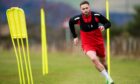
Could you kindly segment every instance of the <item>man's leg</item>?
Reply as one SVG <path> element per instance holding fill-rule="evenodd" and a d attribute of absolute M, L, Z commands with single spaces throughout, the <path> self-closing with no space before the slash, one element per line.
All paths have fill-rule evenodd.
<path fill-rule="evenodd" d="M 97 69 L 97 70 L 101 72 L 103 69 L 104 71 L 104 67 L 100 62 L 97 56 L 96 57 L 96 52 L 94 51 L 88 51 L 86 54 L 92 61 L 95 66 Z"/>
<path fill-rule="evenodd" d="M 88 51 L 86 54 L 92 61 L 95 66 L 99 72 L 100 71 L 103 75 L 104 77 L 105 75 L 105 77 L 109 82 L 109 84 L 113 84 L 113 80 L 112 79 L 108 74 L 105 68 L 102 63 L 101 63 L 96 55 L 96 52 L 94 51 Z"/>
<path fill-rule="evenodd" d="M 108 70 L 108 69 L 106 61 L 106 57 L 101 57 L 99 58 L 101 63 L 102 63 L 106 70 L 107 72 Z"/>
<path fill-rule="evenodd" d="M 105 68 L 107 72 L 108 70 L 106 62 L 106 57 L 104 44 L 100 44 L 102 45 L 98 45 L 96 49 L 97 56 L 99 57 L 100 61 L 103 65 Z"/>

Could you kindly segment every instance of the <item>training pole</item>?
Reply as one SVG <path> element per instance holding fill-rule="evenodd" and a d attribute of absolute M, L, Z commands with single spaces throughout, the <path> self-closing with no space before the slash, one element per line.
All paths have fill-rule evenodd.
<path fill-rule="evenodd" d="M 11 8 L 6 11 L 8 23 L 9 25 L 9 27 L 11 38 L 13 45 L 17 61 L 19 76 L 20 84 L 33 84 L 33 80 L 31 68 L 30 59 L 29 51 L 28 38 L 26 27 L 26 23 L 24 11 L 20 8 L 17 7 L 13 7 Z M 25 39 L 25 43 L 24 41 Z"/>
<path fill-rule="evenodd" d="M 47 53 L 48 55 L 47 45 L 47 41 L 46 30 L 45 17 L 45 12 L 43 8 L 41 8 L 41 35 L 42 41 L 41 39 L 42 43 L 42 65 L 43 75 L 49 74 L 48 73 L 48 58 Z"/>
<path fill-rule="evenodd" d="M 110 73 L 110 69 L 111 71 L 110 66 L 110 29 L 108 27 L 107 32 L 107 59 L 108 71 L 109 75 Z M 106 0 L 106 16 L 109 21 L 110 16 L 109 18 L 109 0 Z"/>

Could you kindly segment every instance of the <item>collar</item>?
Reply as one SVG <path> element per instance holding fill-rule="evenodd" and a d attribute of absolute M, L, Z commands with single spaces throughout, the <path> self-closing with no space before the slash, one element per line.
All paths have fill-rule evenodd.
<path fill-rule="evenodd" d="M 83 17 L 87 18 L 91 16 L 91 11 L 90 11 L 88 16 L 87 16 L 84 14 L 82 14 L 82 18 Z"/>
<path fill-rule="evenodd" d="M 84 21 L 84 22 L 88 23 L 86 22 L 91 22 L 92 17 L 91 12 L 90 12 L 88 16 L 87 16 L 83 14 L 82 13 L 82 17 Z"/>

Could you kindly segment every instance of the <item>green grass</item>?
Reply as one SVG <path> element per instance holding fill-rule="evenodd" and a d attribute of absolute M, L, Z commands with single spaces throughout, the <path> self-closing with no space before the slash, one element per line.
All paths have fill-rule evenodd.
<path fill-rule="evenodd" d="M 86 56 L 82 54 L 78 54 L 62 52 L 56 52 L 54 53 L 50 53 L 48 54 L 49 58 L 49 74 L 45 76 L 42 75 L 41 54 L 39 53 L 31 53 L 31 60 L 32 68 L 33 72 L 34 84 L 105 84 L 105 80 L 103 76 L 95 69 L 90 60 Z M 140 60 L 138 59 L 120 58 L 111 57 L 111 75 L 114 80 L 116 84 L 139 84 L 140 82 Z M 0 84 L 19 84 L 18 72 L 17 67 L 17 63 L 16 58 L 14 52 L 10 51 L 0 51 Z"/>

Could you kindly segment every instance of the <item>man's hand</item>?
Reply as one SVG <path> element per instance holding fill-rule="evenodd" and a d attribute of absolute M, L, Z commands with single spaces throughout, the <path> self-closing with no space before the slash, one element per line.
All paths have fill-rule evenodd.
<path fill-rule="evenodd" d="M 104 26 L 99 26 L 98 28 L 102 31 L 106 30 L 105 29 Z"/>
<path fill-rule="evenodd" d="M 77 37 L 73 39 L 74 45 L 77 46 L 79 41 L 78 38 L 79 37 Z"/>

